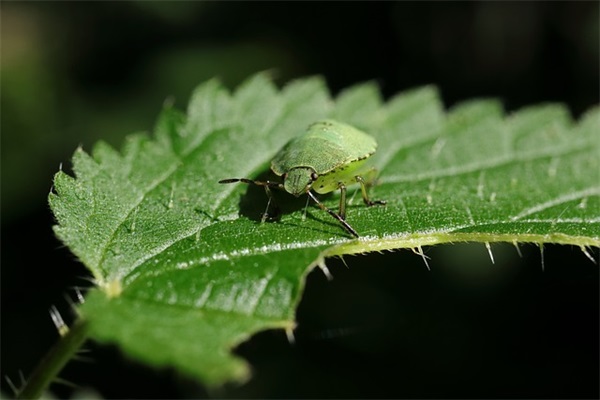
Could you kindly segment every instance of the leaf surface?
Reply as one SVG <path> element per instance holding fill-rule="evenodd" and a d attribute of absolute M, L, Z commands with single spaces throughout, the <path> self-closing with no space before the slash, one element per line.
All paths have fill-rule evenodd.
<path fill-rule="evenodd" d="M 232 355 L 229 350 L 257 331 L 276 327 L 293 329 L 295 308 L 299 301 L 307 273 L 329 256 L 461 241 L 559 243 L 586 247 L 600 244 L 600 196 L 598 127 L 600 109 L 591 109 L 576 124 L 562 105 L 539 105 L 505 116 L 498 101 L 473 100 L 446 112 L 433 86 L 404 92 L 384 104 L 375 85 L 363 84 L 344 91 L 333 101 L 320 78 L 302 79 L 278 90 L 264 73 L 251 78 L 232 94 L 213 79 L 195 90 L 186 114 L 168 107 L 163 110 L 152 138 L 142 134 L 129 136 L 120 152 L 99 142 L 90 155 L 78 148 L 73 158 L 74 178 L 60 171 L 55 177 L 55 190 L 49 201 L 58 222 L 54 230 L 94 275 L 97 286 L 80 309 L 94 339 L 115 343 L 140 360 L 159 366 L 172 366 L 211 385 L 249 377 L 248 363 Z M 276 192 L 276 199 L 283 212 L 279 222 L 259 223 L 266 206 L 265 190 L 255 186 L 218 184 L 218 180 L 235 177 L 266 178 L 270 160 L 285 143 L 320 118 L 334 118 L 373 134 L 380 146 L 372 160 L 380 171 L 377 185 L 370 190 L 372 198 L 388 200 L 385 207 L 364 207 L 359 193 L 351 189 L 347 220 L 362 236 L 354 241 L 330 216 L 313 206 L 304 211 L 307 200 Z M 337 209 L 338 193 L 321 197 L 328 208 Z"/>

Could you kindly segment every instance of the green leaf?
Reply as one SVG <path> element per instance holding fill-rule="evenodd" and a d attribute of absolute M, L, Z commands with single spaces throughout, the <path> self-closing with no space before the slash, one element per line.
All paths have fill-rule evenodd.
<path fill-rule="evenodd" d="M 74 178 L 60 171 L 55 178 L 55 193 L 48 199 L 58 222 L 55 232 L 91 271 L 98 287 L 90 293 L 80 310 L 94 339 L 116 343 L 126 352 L 152 365 L 174 367 L 211 385 L 249 377 L 248 365 L 229 351 L 257 331 L 272 328 L 293 329 L 295 308 L 300 299 L 306 274 L 328 256 L 398 248 L 420 249 L 424 245 L 461 241 L 558 243 L 597 247 L 600 242 L 600 198 L 598 126 L 600 109 L 592 109 L 575 124 L 563 106 L 550 104 L 528 108 L 506 117 L 499 103 L 491 100 L 472 101 L 445 112 L 435 88 L 425 87 L 403 93 L 384 104 L 375 85 L 365 84 L 348 89 L 332 100 L 320 78 L 297 80 L 279 91 L 265 74 L 253 76 L 231 95 L 215 80 L 204 83 L 194 92 L 186 116 L 169 106 L 162 112 L 153 137 L 131 135 L 120 152 L 100 142 L 89 155 L 79 148 L 73 158 Z M 280 222 L 259 223 L 267 202 L 263 189 L 254 186 L 217 184 L 220 179 L 239 177 L 255 178 L 267 172 L 270 160 L 289 139 L 302 132 L 311 122 L 327 116 L 356 126 L 375 136 L 380 146 L 374 160 L 380 169 L 379 184 L 371 189 L 372 198 L 388 200 L 387 206 L 366 208 L 357 194 L 349 205 L 347 219 L 362 237 L 354 241 L 329 215 L 311 206 L 304 217 L 305 201 L 280 192 L 275 196 L 283 211 Z M 339 196 L 322 196 L 325 205 L 335 209 Z"/>

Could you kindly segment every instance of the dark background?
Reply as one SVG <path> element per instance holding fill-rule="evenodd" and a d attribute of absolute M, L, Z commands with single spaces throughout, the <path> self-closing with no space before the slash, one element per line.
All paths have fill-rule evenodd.
<path fill-rule="evenodd" d="M 70 155 L 79 144 L 88 150 L 100 138 L 118 147 L 127 133 L 151 129 L 164 100 L 171 95 L 182 110 L 194 86 L 216 75 L 231 89 L 255 71 L 272 69 L 280 85 L 295 77 L 323 74 L 333 93 L 358 82 L 375 79 L 385 96 L 423 84 L 437 84 L 447 107 L 476 96 L 501 98 L 508 112 L 538 102 L 562 102 L 577 116 L 598 103 L 599 15 L 598 2 L 369 2 L 292 3 L 258 2 L 77 2 L 20 3 L 3 1 L 1 7 L 2 149 L 2 288 L 1 375 L 19 383 L 19 370 L 27 375 L 58 337 L 47 310 L 54 304 L 70 322 L 69 299 L 74 299 L 74 286 L 88 286 L 86 271 L 51 233 L 52 217 L 46 202 L 53 175 L 62 164 L 68 171 Z M 598 268 L 575 247 L 549 245 L 544 248 L 545 272 L 537 246 L 521 245 L 522 258 L 512 246 L 495 244 L 496 264 L 492 265 L 483 245 L 440 246 L 427 249 L 432 272 L 426 270 L 421 259 L 408 251 L 346 258 L 347 267 L 337 259 L 328 263 L 336 279 L 328 283 L 319 271 L 311 272 L 298 314 L 297 344 L 291 346 L 281 331 L 265 331 L 239 347 L 237 352 L 250 360 L 255 369 L 255 378 L 247 384 L 209 393 L 172 371 L 156 371 L 121 356 L 116 348 L 86 344 L 88 362 L 72 361 L 60 376 L 83 388 L 91 387 L 105 397 L 373 397 L 598 398 Z M 51 389 L 59 397 L 72 396 L 72 388 L 56 384 Z M 12 393 L 3 379 L 2 392 Z"/>

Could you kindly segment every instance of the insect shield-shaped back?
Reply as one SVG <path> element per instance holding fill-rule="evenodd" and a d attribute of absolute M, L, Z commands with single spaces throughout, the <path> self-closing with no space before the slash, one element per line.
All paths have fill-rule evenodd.
<path fill-rule="evenodd" d="M 354 162 L 367 158 L 375 152 L 377 144 L 374 138 L 359 130 L 349 125 L 330 120 L 316 122 L 310 125 L 306 133 L 293 139 L 276 155 L 271 164 L 271 168 L 275 174 L 281 176 L 298 167 L 311 167 L 319 177 L 342 167 L 350 165 Z"/>

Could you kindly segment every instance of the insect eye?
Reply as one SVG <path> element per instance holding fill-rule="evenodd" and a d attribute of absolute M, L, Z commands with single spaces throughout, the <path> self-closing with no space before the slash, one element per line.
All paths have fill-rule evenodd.
<path fill-rule="evenodd" d="M 318 175 L 317 174 L 313 172 L 311 175 L 311 177 L 312 181 L 316 181 L 318 179 Z"/>

